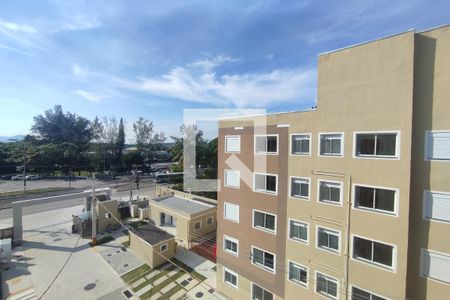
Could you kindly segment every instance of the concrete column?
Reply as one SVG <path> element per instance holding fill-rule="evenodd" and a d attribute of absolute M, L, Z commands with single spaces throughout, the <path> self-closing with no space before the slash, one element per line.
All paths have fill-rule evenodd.
<path fill-rule="evenodd" d="M 16 246 L 21 244 L 23 240 L 23 234 L 22 213 L 22 207 L 18 205 L 13 205 L 13 245 Z"/>

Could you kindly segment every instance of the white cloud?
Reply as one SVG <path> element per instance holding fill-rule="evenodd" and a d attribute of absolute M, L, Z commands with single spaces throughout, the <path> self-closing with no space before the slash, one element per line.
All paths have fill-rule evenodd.
<path fill-rule="evenodd" d="M 0 48 L 6 50 L 10 51 L 24 55 L 31 57 L 32 57 L 36 56 L 34 55 L 33 54 L 14 47 L 11 47 L 6 45 L 0 44 Z"/>
<path fill-rule="evenodd" d="M 188 64 L 188 68 L 199 68 L 205 70 L 211 70 L 225 63 L 231 63 L 236 62 L 241 60 L 238 58 L 234 58 L 227 54 L 221 54 L 214 57 L 198 60 L 192 63 Z"/>
<path fill-rule="evenodd" d="M 3 21 L 1 18 L 0 21 L 0 30 L 6 30 L 12 32 L 17 32 L 21 33 L 34 34 L 38 32 L 39 31 L 35 28 L 25 24 L 20 24 L 11 22 Z"/>
<path fill-rule="evenodd" d="M 75 93 L 86 99 L 91 102 L 96 103 L 98 103 L 107 98 L 110 97 L 108 94 L 97 93 L 95 92 L 91 92 L 79 89 L 80 90 L 76 90 Z"/>
<path fill-rule="evenodd" d="M 77 64 L 76 64 L 72 66 L 72 71 L 75 76 L 80 77 L 86 77 L 89 73 L 90 72 Z"/>
<path fill-rule="evenodd" d="M 300 103 L 308 103 L 315 99 L 315 86 L 316 74 L 315 69 L 294 68 L 290 69 L 277 69 L 270 72 L 235 74 L 225 74 L 219 75 L 213 70 L 224 63 L 233 59 L 222 55 L 212 59 L 195 62 L 184 67 L 176 67 L 159 78 L 138 78 L 138 81 L 118 80 L 119 87 L 144 92 L 153 95 L 200 103 L 207 103 L 218 106 L 251 107 L 268 107 L 284 102 L 298 101 Z M 198 67 L 202 70 L 200 73 Z"/>
<path fill-rule="evenodd" d="M 101 27 L 102 24 L 98 18 L 94 16 L 91 16 L 80 14 L 74 17 L 64 21 L 56 22 L 53 27 L 54 32 L 65 31 L 79 31 L 92 29 L 96 28 Z"/>

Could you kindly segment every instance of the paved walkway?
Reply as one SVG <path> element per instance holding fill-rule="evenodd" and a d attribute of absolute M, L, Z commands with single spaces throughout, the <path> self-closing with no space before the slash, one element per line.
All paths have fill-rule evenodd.
<path fill-rule="evenodd" d="M 206 277 L 206 279 L 203 284 L 198 285 L 189 291 L 187 294 L 188 299 L 221 299 L 225 300 L 227 299 L 220 294 L 215 290 L 210 287 L 216 287 L 216 264 L 204 258 L 193 252 L 181 247 L 177 247 L 177 252 L 175 256 L 176 258 L 192 268 L 197 272 L 202 275 Z M 196 297 L 197 292 L 201 292 L 203 296 L 200 298 Z"/>
<path fill-rule="evenodd" d="M 111 268 L 120 276 L 134 269 L 143 264 L 143 262 L 134 255 L 129 249 L 122 245 L 123 242 L 128 241 L 128 235 L 123 234 L 122 230 L 118 230 L 112 234 L 115 239 L 107 243 L 99 245 L 94 248 Z"/>

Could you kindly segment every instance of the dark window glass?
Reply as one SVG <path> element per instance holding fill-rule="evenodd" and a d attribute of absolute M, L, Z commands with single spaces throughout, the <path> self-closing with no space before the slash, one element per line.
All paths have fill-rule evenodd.
<path fill-rule="evenodd" d="M 252 299 L 257 300 L 263 300 L 264 294 L 264 290 L 260 287 L 256 285 L 253 285 L 252 294 Z"/>
<path fill-rule="evenodd" d="M 375 135 L 368 135 L 360 134 L 362 135 L 357 135 L 357 154 L 368 155 L 374 155 L 375 153 Z"/>
<path fill-rule="evenodd" d="M 375 196 L 375 208 L 377 209 L 394 212 L 395 198 L 395 191 L 392 190 L 376 189 Z"/>
<path fill-rule="evenodd" d="M 276 191 L 276 177 L 274 176 L 267 175 L 266 178 L 266 187 L 267 191 L 271 191 L 274 192 Z"/>
<path fill-rule="evenodd" d="M 291 196 L 294 197 L 303 197 L 307 198 L 309 195 L 309 182 L 307 182 L 304 180 L 299 179 L 295 178 L 292 178 L 291 183 Z"/>
<path fill-rule="evenodd" d="M 273 136 L 269 136 L 268 138 L 267 136 L 267 152 L 271 152 L 272 153 L 277 152 L 277 137 Z"/>
<path fill-rule="evenodd" d="M 392 255 L 393 247 L 391 246 L 375 242 L 374 243 L 374 248 L 373 261 L 384 265 L 391 266 L 392 266 Z"/>
<path fill-rule="evenodd" d="M 373 197 L 374 193 L 374 189 L 372 188 L 357 186 L 355 190 L 356 206 L 359 207 L 373 208 L 374 206 L 374 201 Z"/>
<path fill-rule="evenodd" d="M 273 255 L 266 252 L 264 254 L 264 264 L 267 268 L 272 269 L 274 268 L 274 257 Z"/>
<path fill-rule="evenodd" d="M 258 249 L 253 249 L 253 263 L 261 265 L 265 264 L 264 263 L 264 255 L 263 251 L 262 251 Z"/>
<path fill-rule="evenodd" d="M 308 154 L 310 151 L 310 141 L 308 136 L 304 135 L 305 136 L 301 135 L 297 136 L 292 136 L 292 154 Z"/>
<path fill-rule="evenodd" d="M 357 288 L 353 287 L 352 290 L 352 295 L 351 299 L 354 300 L 370 300 L 371 298 L 370 299 L 371 294 L 367 292 Z"/>
<path fill-rule="evenodd" d="M 320 293 L 330 295 L 334 297 L 337 297 L 337 283 L 328 279 L 325 277 L 319 274 L 317 274 L 317 280 L 316 291 Z"/>
<path fill-rule="evenodd" d="M 266 214 L 265 216 L 266 216 L 265 228 L 269 229 L 270 230 L 275 230 L 275 216 Z"/>
<path fill-rule="evenodd" d="M 329 183 L 323 182 L 321 182 L 320 185 L 319 196 L 319 200 L 321 201 L 325 201 L 340 202 L 340 189 L 339 187 Z"/>
<path fill-rule="evenodd" d="M 225 242 L 225 248 L 230 251 L 235 252 L 237 252 L 237 245 L 236 243 L 226 239 Z"/>
<path fill-rule="evenodd" d="M 291 262 L 289 262 L 289 279 L 295 281 L 302 283 L 307 283 L 307 271 L 302 268 Z"/>
<path fill-rule="evenodd" d="M 256 212 L 255 210 L 254 217 L 254 226 L 257 227 L 264 227 L 264 214 L 259 212 Z"/>
<path fill-rule="evenodd" d="M 377 155 L 381 155 L 394 156 L 396 155 L 396 134 L 378 134 L 377 137 Z"/>
<path fill-rule="evenodd" d="M 307 239 L 307 227 L 305 226 L 301 226 L 301 225 L 294 222 L 295 221 L 290 221 L 290 237 L 294 239 L 298 239 L 306 241 Z"/>
<path fill-rule="evenodd" d="M 229 272 L 227 271 L 225 271 L 225 281 L 232 284 L 232 285 L 236 286 L 237 284 L 237 277 Z"/>
<path fill-rule="evenodd" d="M 368 260 L 372 260 L 372 244 L 370 241 L 356 237 L 354 237 L 354 257 L 356 258 L 360 257 Z"/>

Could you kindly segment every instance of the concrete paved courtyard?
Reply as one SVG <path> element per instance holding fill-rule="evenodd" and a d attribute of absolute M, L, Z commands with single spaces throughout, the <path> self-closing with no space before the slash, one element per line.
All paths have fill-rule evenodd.
<path fill-rule="evenodd" d="M 108 299 L 127 299 L 121 292 L 127 288 L 120 278 L 101 257 L 88 244 L 89 240 L 83 239 L 79 240 L 79 236 L 71 234 L 71 216 L 81 210 L 82 206 L 73 206 L 24 216 L 24 236 L 22 264 L 19 269 L 12 267 L 2 275 L 5 282 L 3 287 L 7 294 L 11 294 L 10 299 L 16 299 L 25 294 L 35 293 L 38 299 L 46 291 L 42 299 L 97 299 L 107 296 Z M 12 223 L 12 219 L 2 219 L 1 223 Z M 58 276 L 58 274 L 67 260 L 67 263 Z M 49 289 L 49 287 L 53 280 L 54 282 Z"/>

